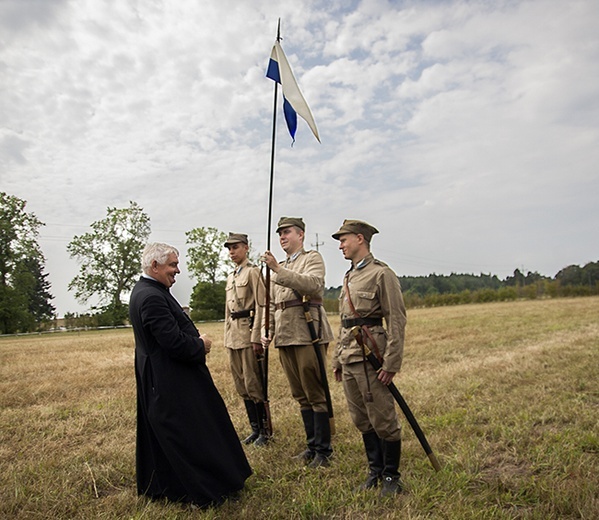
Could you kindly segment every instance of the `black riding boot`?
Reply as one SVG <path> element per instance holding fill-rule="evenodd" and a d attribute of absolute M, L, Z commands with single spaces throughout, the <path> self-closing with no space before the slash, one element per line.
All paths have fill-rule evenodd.
<path fill-rule="evenodd" d="M 314 411 L 311 409 L 301 409 L 301 414 L 304 425 L 306 436 L 307 448 L 302 452 L 294 457 L 295 458 L 307 463 L 313 460 L 315 455 L 315 438 L 314 415 Z"/>
<path fill-rule="evenodd" d="M 369 467 L 369 474 L 365 482 L 361 484 L 359 490 L 364 490 L 377 487 L 382 477 L 384 466 L 384 459 L 382 442 L 375 431 L 372 431 L 367 433 L 363 434 L 363 440 Z"/>
<path fill-rule="evenodd" d="M 263 402 L 256 402 L 255 406 L 257 413 L 258 422 L 259 430 L 259 435 L 253 443 L 256 446 L 263 446 L 267 444 L 270 440 L 265 426 L 265 407 Z"/>
<path fill-rule="evenodd" d="M 242 443 L 246 445 L 253 443 L 259 437 L 260 433 L 260 425 L 258 417 L 258 414 L 255 401 L 250 400 L 244 400 L 244 402 L 252 432 L 249 436 L 242 440 Z"/>
<path fill-rule="evenodd" d="M 391 442 L 383 440 L 382 442 L 384 459 L 384 467 L 382 475 L 382 483 L 381 496 L 389 496 L 395 494 L 401 493 L 403 489 L 403 484 L 400 479 L 399 467 L 401 450 L 401 440 Z"/>
<path fill-rule="evenodd" d="M 328 412 L 314 412 L 315 451 L 315 455 L 309 467 L 315 468 L 329 465 L 329 459 L 332 453 L 330 421 Z"/>

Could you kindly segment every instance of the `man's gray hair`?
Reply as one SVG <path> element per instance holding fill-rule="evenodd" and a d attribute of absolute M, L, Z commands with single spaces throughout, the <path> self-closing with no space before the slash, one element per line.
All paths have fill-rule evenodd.
<path fill-rule="evenodd" d="M 154 242 L 146 245 L 142 255 L 142 269 L 145 274 L 150 274 L 151 265 L 155 260 L 159 264 L 165 264 L 167 261 L 169 256 L 173 253 L 179 256 L 179 251 L 174 247 L 165 243 Z"/>
<path fill-rule="evenodd" d="M 290 226 L 295 229 L 297 233 L 302 235 L 301 239 L 302 243 L 304 242 L 305 238 L 305 230 L 302 229 L 298 226 L 294 226 Z"/>

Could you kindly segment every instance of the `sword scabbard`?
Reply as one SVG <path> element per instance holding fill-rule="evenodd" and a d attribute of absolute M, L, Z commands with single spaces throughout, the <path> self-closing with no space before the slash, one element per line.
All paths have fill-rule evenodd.
<path fill-rule="evenodd" d="M 440 471 L 441 466 L 438 460 L 432 450 L 421 428 L 408 405 L 394 383 L 392 382 L 386 386 L 400 407 L 410 425 L 417 437 L 421 445 L 428 457 L 433 467 L 436 471 Z M 358 343 L 364 350 L 367 358 L 376 372 L 380 372 L 382 365 L 364 341 L 360 326 L 355 326 L 350 330 Z"/>

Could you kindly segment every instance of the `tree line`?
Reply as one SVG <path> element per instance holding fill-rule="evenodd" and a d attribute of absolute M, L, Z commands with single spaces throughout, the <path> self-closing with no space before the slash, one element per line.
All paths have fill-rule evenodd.
<path fill-rule="evenodd" d="M 523 273 L 518 269 L 501 281 L 496 275 L 486 274 L 460 274 L 440 275 L 434 274 L 416 277 L 406 276 L 398 276 L 407 308 L 428 307 L 525 299 L 565 297 L 599 295 L 599 262 L 590 262 L 582 267 L 573 265 L 561 269 L 553 278 L 534 272 Z M 325 290 L 325 297 L 328 301 L 328 310 L 338 308 L 336 301 L 341 291 L 341 286 Z"/>
<path fill-rule="evenodd" d="M 150 218 L 137 203 L 131 201 L 126 208 L 107 207 L 106 217 L 91 224 L 90 231 L 74 237 L 67 246 L 67 253 L 79 263 L 79 271 L 67 286 L 81 304 L 86 304 L 95 296 L 97 303 L 85 314 L 66 313 L 66 327 L 119 325 L 127 322 L 128 306 L 122 299 L 133 287 L 141 271 L 141 254 L 151 232 Z M 38 243 L 39 229 L 45 225 L 35 214 L 26 211 L 26 201 L 0 191 L 0 334 L 26 332 L 48 328 L 56 317 L 45 266 L 45 258 Z M 503 280 L 492 274 L 460 274 L 399 277 L 407 307 L 431 306 L 544 297 L 599 295 L 599 262 L 590 262 L 582 267 L 574 265 L 563 268 L 552 278 L 533 272 L 523 273 L 517 269 Z M 187 270 L 195 282 L 190 299 L 191 317 L 197 322 L 224 319 L 226 275 L 233 267 L 223 246 L 228 235 L 213 227 L 198 227 L 186 232 Z M 340 287 L 325 289 L 325 307 L 328 312 L 337 312 Z M 250 259 L 256 260 L 250 246 Z"/>

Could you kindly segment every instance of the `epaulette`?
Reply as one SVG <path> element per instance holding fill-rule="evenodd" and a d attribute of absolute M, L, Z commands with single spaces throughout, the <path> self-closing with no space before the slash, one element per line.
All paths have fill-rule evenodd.
<path fill-rule="evenodd" d="M 383 267 L 390 267 L 386 263 L 379 260 L 375 258 L 372 262 Z"/>

